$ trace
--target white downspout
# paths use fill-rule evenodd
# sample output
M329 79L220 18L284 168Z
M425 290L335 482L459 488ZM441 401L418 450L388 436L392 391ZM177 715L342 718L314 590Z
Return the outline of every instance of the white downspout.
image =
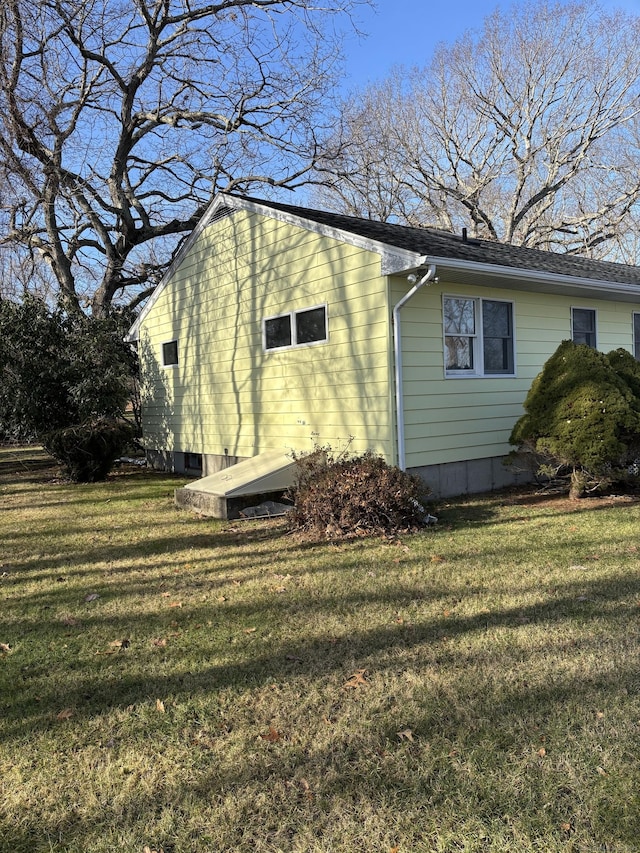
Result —
M409 277L410 281L415 281L414 286L406 293L393 309L393 325L395 364L396 412L397 434L398 467L402 470L406 470L405 447L404 405L403 394L402 348L400 312L402 308L417 292L422 286L435 279L436 269L435 264L430 264L425 275L417 282L414 275Z

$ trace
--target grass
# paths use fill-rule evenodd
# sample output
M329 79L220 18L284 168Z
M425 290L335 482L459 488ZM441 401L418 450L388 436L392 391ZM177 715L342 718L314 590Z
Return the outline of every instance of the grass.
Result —
M59 480L44 453L28 449L0 449L0 644L0 807L0 852L48 853L249 851L419 853L442 851L640 851L640 541L640 503L621 499L584 501L577 508L562 500L510 494L483 496L440 507L437 529L393 541L375 539L316 545L295 539L276 524L217 522L173 508L174 477L139 470L116 473L106 484L71 485Z

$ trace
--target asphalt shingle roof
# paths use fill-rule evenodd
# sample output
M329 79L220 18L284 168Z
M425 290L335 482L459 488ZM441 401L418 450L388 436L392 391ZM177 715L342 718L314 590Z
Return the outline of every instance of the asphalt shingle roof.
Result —
M593 260L576 255L551 252L488 241L472 239L466 241L459 235L433 228L419 228L382 222L277 202L254 199L248 200L322 225L341 230L405 250L433 257L490 264L517 269L523 269L594 280L633 285L640 285L640 267L610 262Z

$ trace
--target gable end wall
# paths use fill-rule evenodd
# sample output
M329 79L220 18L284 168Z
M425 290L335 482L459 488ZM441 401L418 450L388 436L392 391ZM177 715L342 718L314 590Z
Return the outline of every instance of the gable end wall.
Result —
M314 442L342 449L353 435L353 451L373 450L390 459L393 451L390 391L390 330L387 307L387 280L380 275L380 255L251 212L239 211L204 228L141 323L139 350L143 367L143 428L148 451L210 454L225 459L249 458L268 449L312 450ZM329 342L287 350L264 352L262 338L262 318L323 304L327 305ZM161 365L162 342L178 339L179 365L170 369Z

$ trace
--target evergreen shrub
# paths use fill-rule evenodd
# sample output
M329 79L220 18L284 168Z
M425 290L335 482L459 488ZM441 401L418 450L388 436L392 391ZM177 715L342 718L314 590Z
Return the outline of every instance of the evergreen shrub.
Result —
M130 318L118 314L102 319L71 313L60 306L53 308L38 299L27 296L21 304L0 299L0 435L17 439L36 438L63 465L72 480L82 481L104 479L114 461L133 437L135 431L125 418L137 378L137 354L122 340Z
M114 461L121 456L129 443L134 438L135 426L127 421L113 418L97 418L94 420L49 432L42 436L42 443L46 450L64 466L66 475L74 482L95 482L105 479L113 466Z
M524 404L525 413L516 424L509 441L523 452L528 452L541 462L543 471L567 469L571 477L571 493L573 497L583 496L586 492L605 488L630 478L631 470L640 457L640 367L629 353L621 349L605 354L582 344L564 341L545 364L542 371L533 382Z

